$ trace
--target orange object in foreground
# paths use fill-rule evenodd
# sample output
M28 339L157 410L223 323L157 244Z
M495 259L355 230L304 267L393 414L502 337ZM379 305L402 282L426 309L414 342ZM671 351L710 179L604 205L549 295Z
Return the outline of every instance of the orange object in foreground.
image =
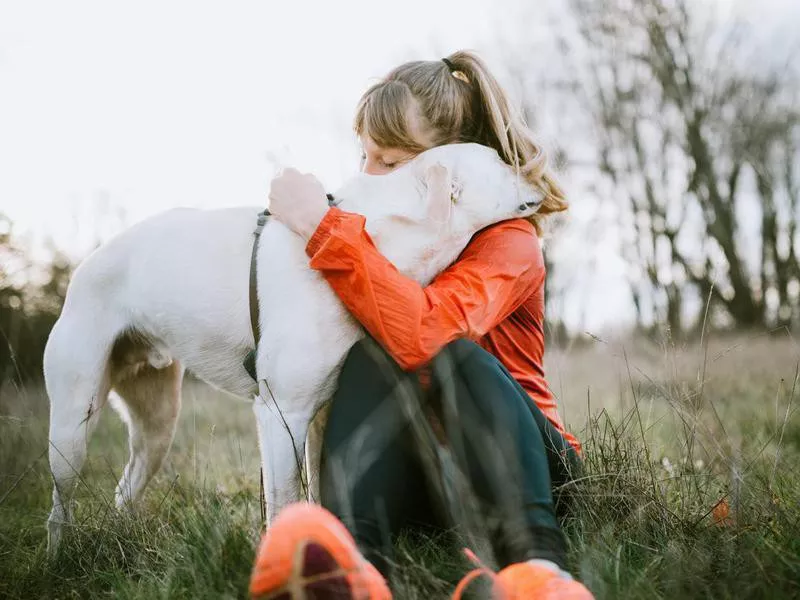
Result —
M491 599L496 600L594 600L592 593L582 584L574 580L565 578L549 568L533 561L511 564L496 574L480 562L472 551L465 549L466 556L478 567L461 579L450 600L462 600L465 593L476 580L484 577L491 585Z
M256 600L288 600L319 597L361 600L391 600L391 594L385 581L372 564L360 554L351 535L338 519L321 506L298 502L283 509L260 542L249 586L250 597Z
M712 508L712 518L714 525L721 526L731 525L733 522L730 516L730 506L728 502L724 497Z
M546 417L579 453L581 448L577 439L565 430L544 374L544 299L545 265L539 241L533 225L522 219L509 220L489 227L476 234L456 261L426 287L400 273L377 249L364 228L365 217L333 207L328 212L307 244L311 267L321 272L348 309L404 370L416 370L424 366L447 344L459 338L472 339L495 356L521 385Z

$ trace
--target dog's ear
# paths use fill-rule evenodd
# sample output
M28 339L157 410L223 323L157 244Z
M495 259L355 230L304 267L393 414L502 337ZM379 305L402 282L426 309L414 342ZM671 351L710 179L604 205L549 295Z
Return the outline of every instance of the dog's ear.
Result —
M427 204L428 218L433 222L442 224L449 221L452 207L453 195L453 183L451 175L448 169L440 163L436 163L426 168L425 175L425 181L427 189Z

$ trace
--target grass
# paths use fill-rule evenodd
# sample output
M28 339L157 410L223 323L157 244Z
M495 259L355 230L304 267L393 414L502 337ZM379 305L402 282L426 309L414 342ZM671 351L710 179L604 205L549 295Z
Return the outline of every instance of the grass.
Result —
M788 335L715 339L703 346L594 343L589 347L552 351L548 366L551 385L559 396L568 422L583 440L586 465L573 515L566 524L573 570L601 598L800 598L800 432L797 391L800 352ZM259 531L258 454L249 404L226 397L196 383L188 383L174 447L135 516L122 517L113 510L113 489L127 457L125 430L114 413L106 410L91 442L88 462L76 495L75 523L65 540L67 549L53 565L46 561L44 522L50 507L50 483L46 459L47 402L42 389L0 389L0 598L244 598ZM398 598L446 598L466 564L442 543L405 540L399 544L400 566L396 583Z

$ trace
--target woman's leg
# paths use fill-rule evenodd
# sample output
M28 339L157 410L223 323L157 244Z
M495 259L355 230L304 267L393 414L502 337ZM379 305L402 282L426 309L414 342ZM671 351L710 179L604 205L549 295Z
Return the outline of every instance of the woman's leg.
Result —
M569 481L578 457L497 359L472 342L461 340L452 343L436 358L433 388L427 396L440 398L449 442L459 464L485 508L488 521L494 524L492 535L496 556L501 566L533 558L544 558L564 567L564 540L555 514L552 488ZM419 459L420 441L410 431L410 411L420 411L421 395L416 375L404 373L374 341L368 338L353 347L348 356L339 379L324 437L321 479L321 503L346 524L367 558L387 576L392 539L411 518L418 522L428 513L428 523L436 526L441 522Z
M535 558L550 560L566 570L565 543L554 508L553 487L570 481L570 471L578 461L575 452L535 405L527 394L496 358L472 342L460 340L449 345L434 361L434 381L441 403L441 412L450 447L484 509L496 557L501 567Z
M416 524L427 519L429 524L436 524L436 519L423 472L412 439L410 420L421 417L420 406L421 393L417 377L403 371L373 339L367 337L353 347L346 358L332 402L323 440L320 485L321 504L344 522L364 555L387 578L394 537L412 519Z

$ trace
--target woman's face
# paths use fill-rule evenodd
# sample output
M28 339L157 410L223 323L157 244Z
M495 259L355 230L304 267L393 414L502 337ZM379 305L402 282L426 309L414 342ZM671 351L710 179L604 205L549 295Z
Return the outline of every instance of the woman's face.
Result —
M360 139L362 148L361 165L361 172L371 175L384 175L391 172L400 166L413 159L417 154L406 150L395 148L385 148L378 145L367 135L362 135Z

